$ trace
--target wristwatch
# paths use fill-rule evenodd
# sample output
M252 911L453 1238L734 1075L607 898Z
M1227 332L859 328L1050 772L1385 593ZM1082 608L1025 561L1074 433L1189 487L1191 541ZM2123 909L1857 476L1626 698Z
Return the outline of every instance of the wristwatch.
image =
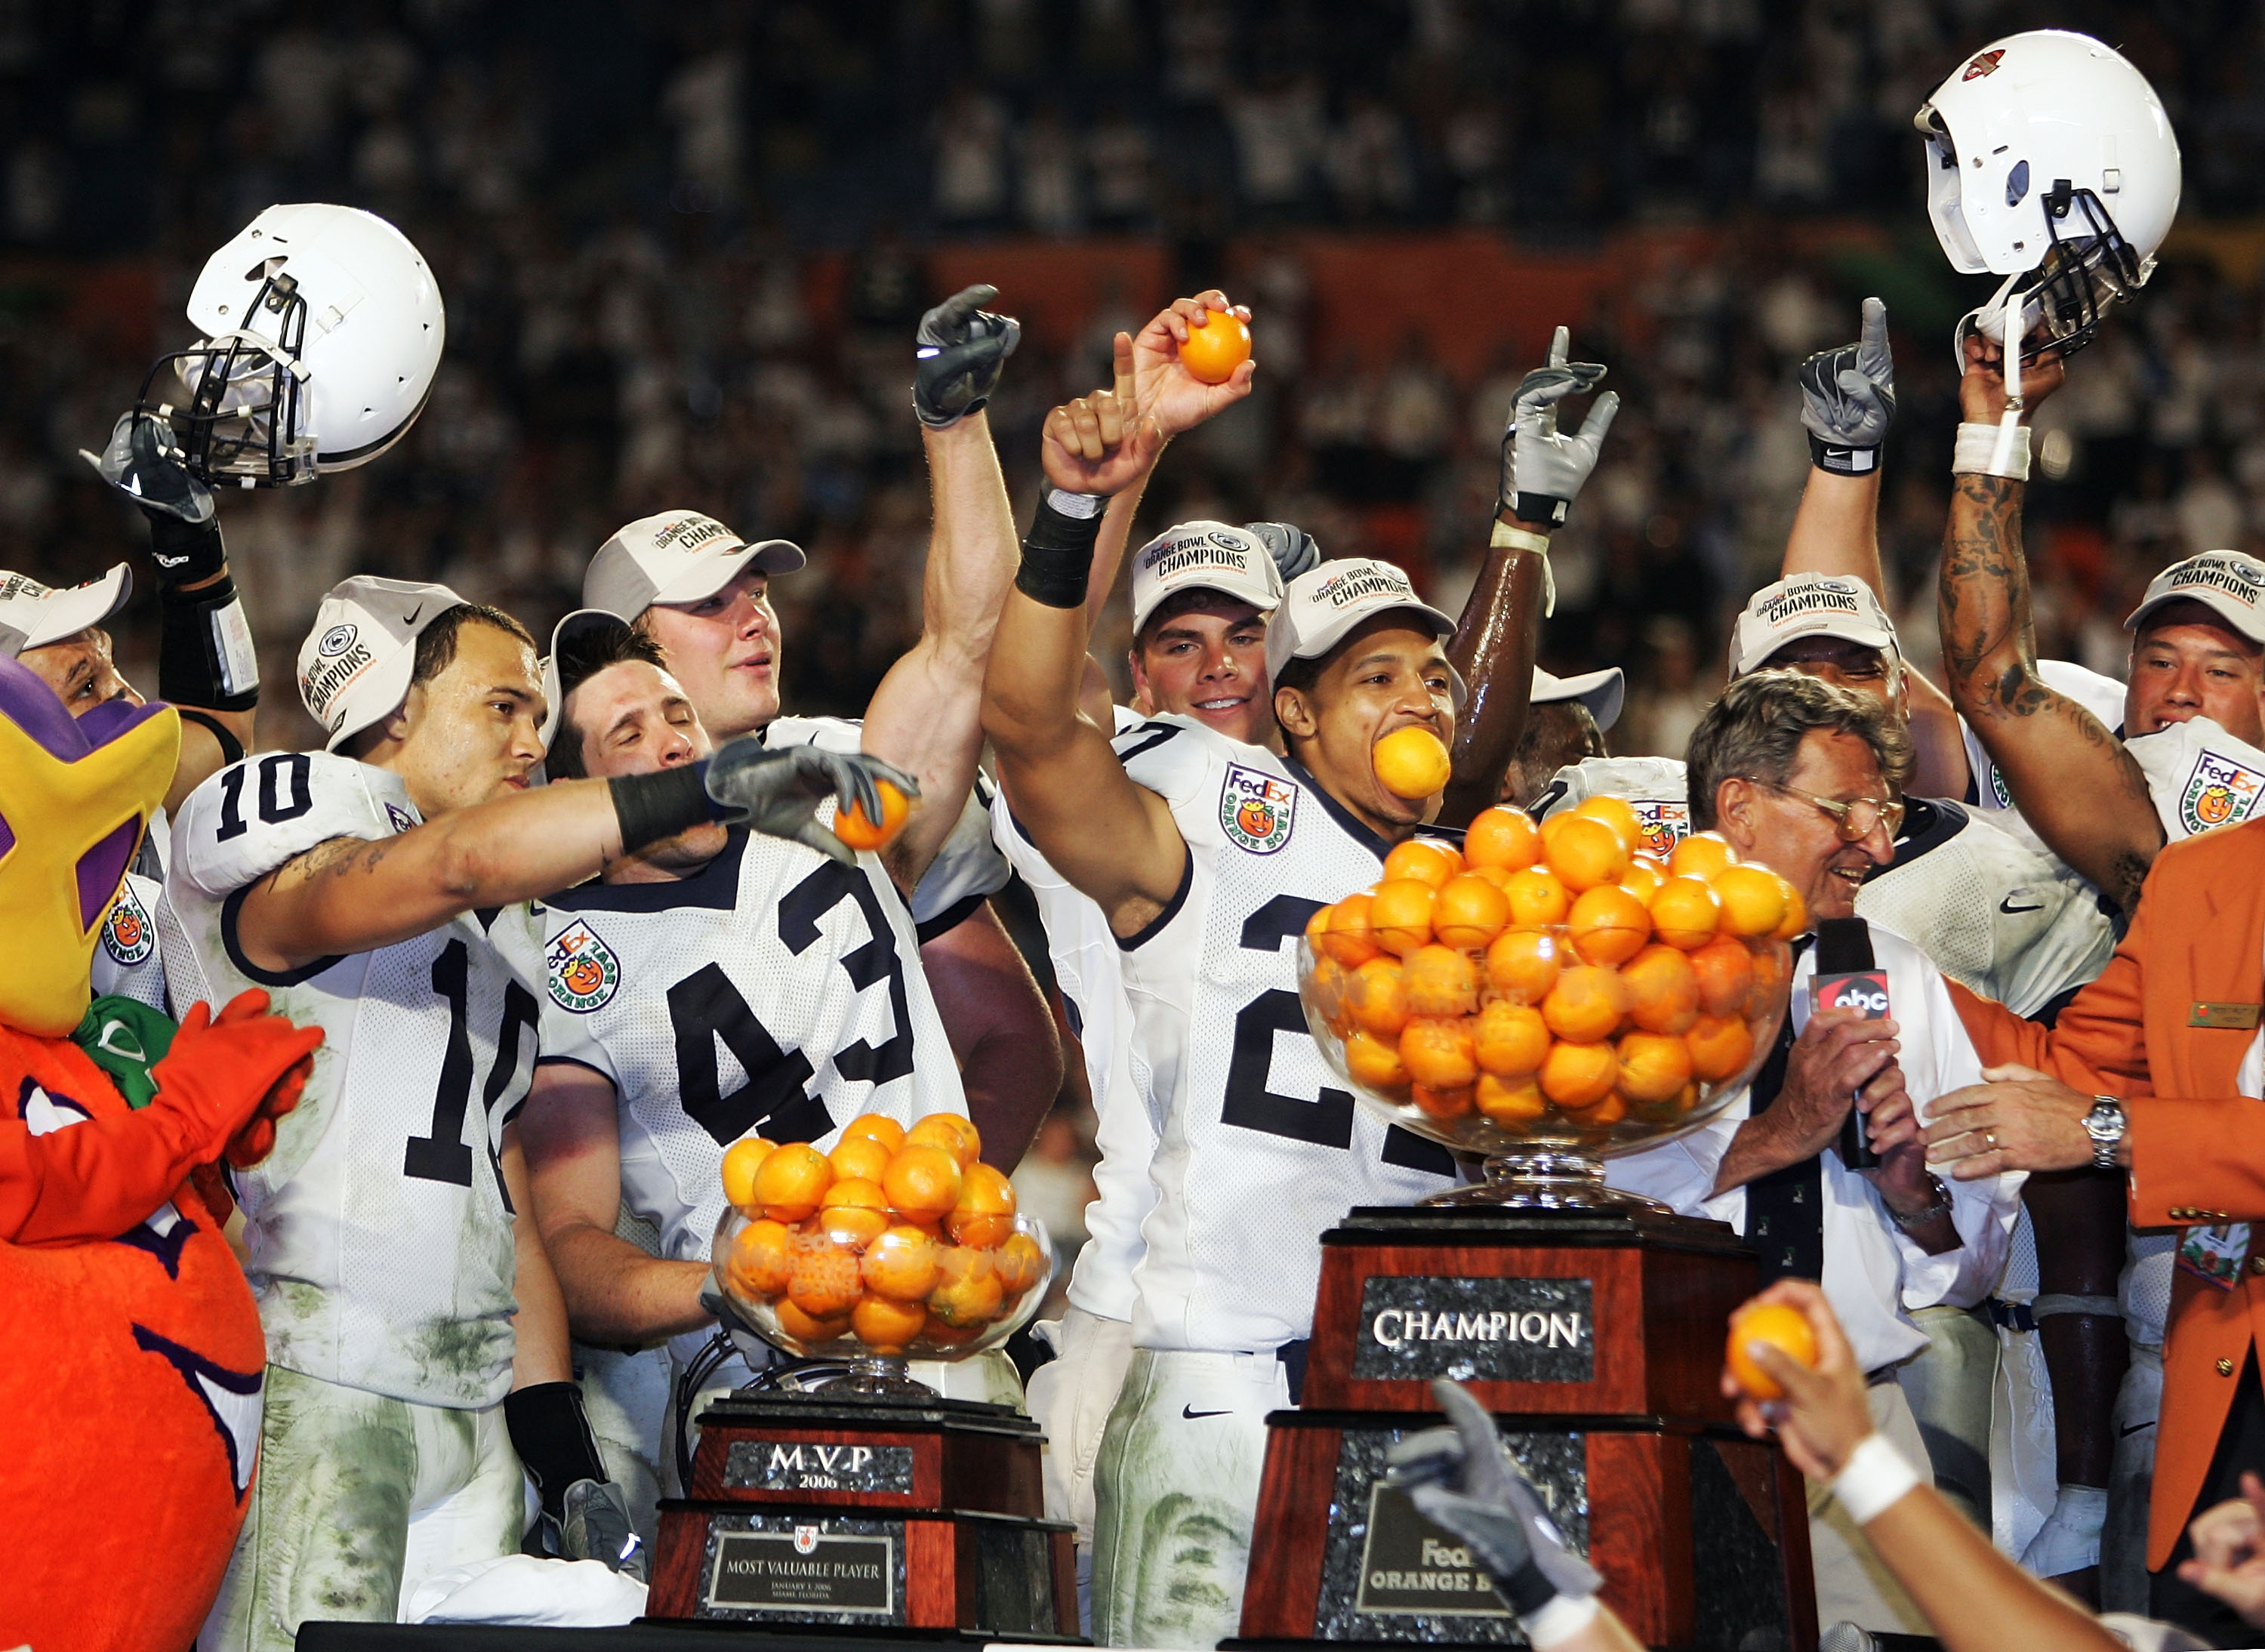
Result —
M2116 1154L2125 1136L2127 1121L2123 1103L2116 1098L2102 1095L2095 1097L2094 1105L2082 1120L2083 1126L2093 1143L2093 1164L2102 1170L2117 1168Z
M1907 1215L1887 1206L1890 1217L1898 1226L1907 1230L1930 1221L1938 1216L1948 1216L1954 1208L1949 1190L1939 1176L1930 1172L1926 1175L1932 1195L1931 1204L1919 1211Z

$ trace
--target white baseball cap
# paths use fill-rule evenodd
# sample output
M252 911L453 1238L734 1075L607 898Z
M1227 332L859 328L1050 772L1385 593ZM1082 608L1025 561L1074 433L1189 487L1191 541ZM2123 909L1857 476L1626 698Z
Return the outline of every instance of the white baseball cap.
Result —
M404 700L413 675L417 638L440 617L466 601L448 586L363 575L343 580L325 595L297 657L299 692L309 712L326 731L325 750L336 751L348 738L391 714Z
M1420 600L1405 572L1395 564L1368 557L1324 561L1289 583L1266 638L1270 679L1278 682L1281 672L1293 659L1322 657L1358 625L1387 611L1403 610L1417 615L1441 637L1453 635L1456 622L1442 611ZM1467 700L1467 688L1459 673L1450 666L1453 704L1459 710Z
M0 656L13 658L24 651L59 642L101 622L125 605L132 590L130 568L124 563L114 565L98 579L71 587L50 588L20 573L0 570Z
M1784 644L1803 637L1825 635L1899 656L1895 628L1868 583L1850 576L1802 573L1765 586L1752 595L1735 623L1730 658L1730 673L1734 679L1759 668Z
M1131 581L1132 622L1136 636L1165 597L1190 589L1210 590L1251 605L1264 615L1272 615L1283 600L1283 584L1271 556L1260 538L1243 528L1213 520L1193 520L1173 525L1134 554Z
M749 565L764 573L792 572L805 566L806 557L801 548L782 538L748 543L716 520L696 511L677 510L649 516L623 526L597 550L586 571L582 592L584 607L607 611L633 621L652 604L688 604L709 597Z
M1577 701L1587 706L1600 731L1612 729L1623 707L1625 690L1624 673L1616 666L1561 679L1537 666L1533 670L1530 702L1531 705Z
M596 608L582 608L570 612L555 625L548 651L541 661L542 683L546 702L545 716L540 730L540 739L546 750L550 746L563 717L564 691L558 661L564 648L579 637L605 630L629 630L631 623L615 612Z
M2190 557L2163 570L2150 582L2142 600L2124 622L2124 630L2136 631L2151 612L2170 602L2183 600L2196 600L2215 611L2241 635L2254 642L2265 643L2265 613L2261 613L2261 597L2265 597L2265 562L2243 553L2218 549Z

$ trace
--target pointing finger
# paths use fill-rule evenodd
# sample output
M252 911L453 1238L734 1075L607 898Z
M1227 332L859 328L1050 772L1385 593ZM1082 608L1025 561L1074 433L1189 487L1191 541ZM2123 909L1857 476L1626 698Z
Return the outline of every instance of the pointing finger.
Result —
M1569 346L1569 327L1559 324L1555 330L1547 364L1552 367L1562 367L1568 360Z
M1115 336L1113 346L1113 366L1114 392L1118 400L1129 405L1133 397L1134 362L1132 340L1129 333L1120 331Z

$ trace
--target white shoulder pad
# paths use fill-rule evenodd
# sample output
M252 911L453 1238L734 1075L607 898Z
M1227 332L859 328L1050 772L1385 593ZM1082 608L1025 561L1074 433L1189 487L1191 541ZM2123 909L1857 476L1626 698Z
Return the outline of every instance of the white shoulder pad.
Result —
M1112 703L1112 718L1113 722L1112 739L1140 726L1147 719L1132 707Z
M1638 818L1647 851L1664 856L1693 829L1683 761L1667 757L1589 758L1558 770L1531 811L1537 819L1561 812L1596 796L1613 796L1629 803Z
M1112 746L1131 780L1176 805L1191 800L1205 790L1212 768L1212 758L1219 752L1238 749L1233 742L1194 719L1176 714L1161 714L1139 724L1113 739Z
M807 745L842 753L854 753L862 750L862 723L857 720L827 717L811 717L782 716L765 725L761 734L765 746L772 747Z
M2048 659L2038 662L2038 673L2047 686L2088 709L2111 733L2123 725L2126 689L2124 683L2072 662Z
M1013 870L993 840L988 784L979 773L955 825L914 889L911 904L914 917L923 940L935 938L927 932L928 925L1006 886Z
M2224 826L2237 825L2250 818L2265 787L2265 753L2231 735L2210 718L2199 717L2127 740L2126 746L2146 776L2152 798L2166 831L2172 841Z
M401 779L394 774L331 753L267 753L231 765L196 788L174 824L169 875L217 899L260 878L322 842L343 836L377 841L422 823Z

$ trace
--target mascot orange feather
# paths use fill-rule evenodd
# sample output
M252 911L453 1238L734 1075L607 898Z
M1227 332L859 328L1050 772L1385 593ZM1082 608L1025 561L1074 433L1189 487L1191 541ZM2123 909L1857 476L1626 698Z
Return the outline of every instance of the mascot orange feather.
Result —
M11 969L0 976L0 1293L10 1323L0 1385L9 1443L0 1458L0 1499L34 1517L0 1568L0 1647L27 1642L45 1652L186 1648L220 1585L255 1471L265 1346L252 1296L221 1233L222 1216L191 1181L222 1158L249 1164L272 1146L274 1118L295 1104L320 1034L266 1014L265 993L245 993L215 1018L207 1005L191 1007L164 1055L148 1068L156 1095L138 1109L75 1040L91 1005L90 960L98 933L175 767L180 725L171 708L112 702L75 720L47 686L12 659L0 659L0 909L9 913Z

